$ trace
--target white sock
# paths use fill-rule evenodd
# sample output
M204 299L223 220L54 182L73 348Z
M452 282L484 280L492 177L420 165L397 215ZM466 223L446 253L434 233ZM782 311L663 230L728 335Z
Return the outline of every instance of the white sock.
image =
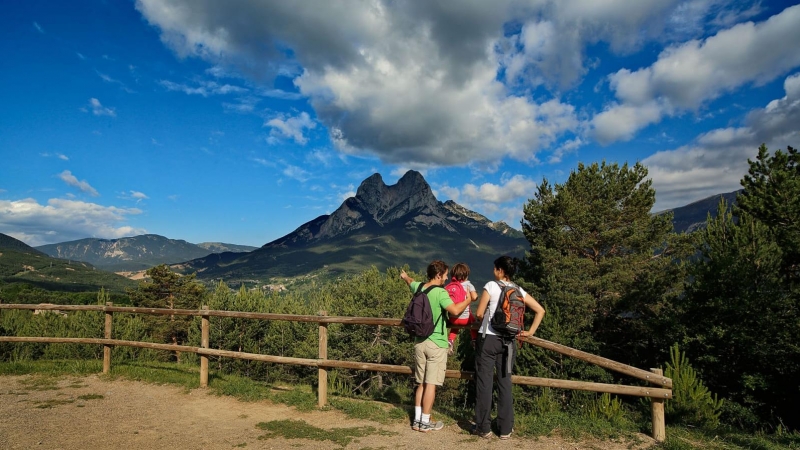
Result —
M429 423L430 421L430 414L421 414L421 422L424 423Z
M421 418L421 413L422 409L421 406L415 406L415 419L413 419L417 422L419 422Z

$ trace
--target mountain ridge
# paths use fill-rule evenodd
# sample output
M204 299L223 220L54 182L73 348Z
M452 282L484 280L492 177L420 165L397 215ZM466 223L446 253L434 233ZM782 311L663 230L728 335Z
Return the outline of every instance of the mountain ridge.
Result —
M171 264L205 256L218 250L223 251L231 251L231 249L255 249L256 247L219 243L192 244L184 240L167 238L156 234L147 234L137 236L112 239L88 238L36 247L36 249L52 257L84 261L104 270L109 270L118 272L143 270L159 264Z
M356 273L373 265L382 269L391 265L398 266L407 264L415 270L423 270L432 259L444 259L451 263L458 261L466 262L476 270L489 272L492 260L502 254L523 255L527 242L522 233L501 222L495 222L450 200L444 203L437 200L428 184L418 171L407 171L394 185L387 186L378 172L365 179L358 187L356 195L347 199L330 215L322 215L303 224L290 233L266 244L257 250L246 254L218 254L185 262L176 267L184 271L196 271L199 278L227 279L291 276L314 271L324 271L330 273Z

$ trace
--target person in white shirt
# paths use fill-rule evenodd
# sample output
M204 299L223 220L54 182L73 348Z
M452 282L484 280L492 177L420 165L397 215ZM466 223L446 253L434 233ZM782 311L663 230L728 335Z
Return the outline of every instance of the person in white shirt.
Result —
M495 313L502 290L501 284L511 283L511 279L516 273L518 261L508 256L501 256L495 260L493 272L495 280L487 283L479 300L476 316L482 323L479 334L476 357L476 400L474 433L485 438L491 437L491 419L493 380L496 370L498 393L497 418L499 439L509 439L513 430L514 418L511 377L516 350L515 339L502 338L491 326L491 318ZM526 307L535 312L535 318L529 329L521 332L520 336L533 336L539 326L545 313L544 308L529 294L519 287L519 292L523 296Z

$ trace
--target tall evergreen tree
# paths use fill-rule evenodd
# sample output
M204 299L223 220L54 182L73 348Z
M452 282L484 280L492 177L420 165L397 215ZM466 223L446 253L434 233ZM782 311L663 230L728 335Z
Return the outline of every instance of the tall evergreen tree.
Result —
M167 265L164 264L150 268L146 272L150 279L139 283L137 289L128 292L134 306L150 308L186 309L199 309L205 294L205 287L195 279L195 274L185 276L172 272ZM189 325L192 321L191 316L151 316L148 321L150 325L150 335L162 342L179 345L186 341ZM176 354L178 360L180 355Z
M523 231L531 245L523 282L533 289L548 310L541 336L561 343L637 365L651 364L659 358L651 351L655 346L666 356L670 342L660 341L660 335L651 331L662 326L661 311L670 298L680 294L683 272L681 264L675 262L676 255L688 251L687 238L672 233L672 214L651 215L655 193L645 167L638 163L631 167L604 163L586 166L581 163L565 183L552 186L545 179L540 185L535 196L524 207ZM562 367L548 372L564 374L576 370Z
M786 152L778 150L771 156L765 145L761 144L755 161L747 160L750 165L748 174L740 181L745 191L737 197L737 209L749 214L772 229L783 252L783 272L795 286L800 280L800 153L789 145Z
M741 182L744 192L738 196L734 213L724 213L725 204L721 203L718 218L710 219L697 248L703 254L690 269L692 283L687 286L687 295L678 302L684 345L712 389L758 415L761 420L780 421L795 428L800 426L796 405L800 400L800 308L800 173L800 154L790 146L786 153L779 150L772 156L762 144L755 161L749 160L750 170Z
M699 248L703 255L690 269L692 283L687 286L686 296L677 302L680 312L684 347L693 358L704 379L712 390L757 413L763 420L781 420L796 427L799 422L795 411L800 394L797 381L800 377L800 322L797 293L788 288L781 269L784 253L773 230L741 210L737 222L722 201L717 218L709 217Z

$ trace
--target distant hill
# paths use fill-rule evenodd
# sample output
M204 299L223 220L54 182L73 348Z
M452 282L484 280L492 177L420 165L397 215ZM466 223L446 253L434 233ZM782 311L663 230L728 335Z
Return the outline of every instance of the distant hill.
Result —
M0 251L4 249L7 250L13 250L22 252L26 252L39 255L43 255L43 253L39 251L19 240L10 236L0 233Z
M7 284L23 283L51 291L82 292L97 292L102 288L114 292L122 293L127 288L132 288L136 286L136 282L110 272L98 270L90 264L54 258L46 255L4 234L0 234L0 282ZM23 248L14 242L21 243Z
M143 270L161 264L172 264L205 256L216 251L249 251L258 247L253 247L219 243L206 243L197 245L181 240L170 239L159 235L148 234L139 236L116 239L102 239L90 238L54 244L39 246L37 249L51 256L65 259L69 259L87 262L99 268L116 272Z
M472 280L489 281L493 259L504 254L523 256L528 244L522 233L501 222L495 222L452 201L442 203L435 198L430 187L419 172L409 171L394 186L385 185L380 174L374 174L361 183L355 196L347 199L333 214L320 216L302 225L293 232L248 253L229 253L213 254L174 266L178 270L197 273L200 279L221 279L232 282L250 279L263 280L275 277L289 277L321 271L332 276L349 273L358 273L374 265L382 270L389 266L409 265L412 270L423 272L432 259L443 259L450 265L465 261L472 269Z
M744 190L736 190L738 191L711 196L684 206L661 212L673 212L673 223L675 232L690 232L705 227L708 214L710 213L712 217L716 217L719 202L721 198L725 199L729 207L735 204L736 196Z
M218 242L202 242L204 243L195 244L199 247L208 250L209 253L238 252L249 252L258 249L259 247L250 246L242 245L230 244Z

